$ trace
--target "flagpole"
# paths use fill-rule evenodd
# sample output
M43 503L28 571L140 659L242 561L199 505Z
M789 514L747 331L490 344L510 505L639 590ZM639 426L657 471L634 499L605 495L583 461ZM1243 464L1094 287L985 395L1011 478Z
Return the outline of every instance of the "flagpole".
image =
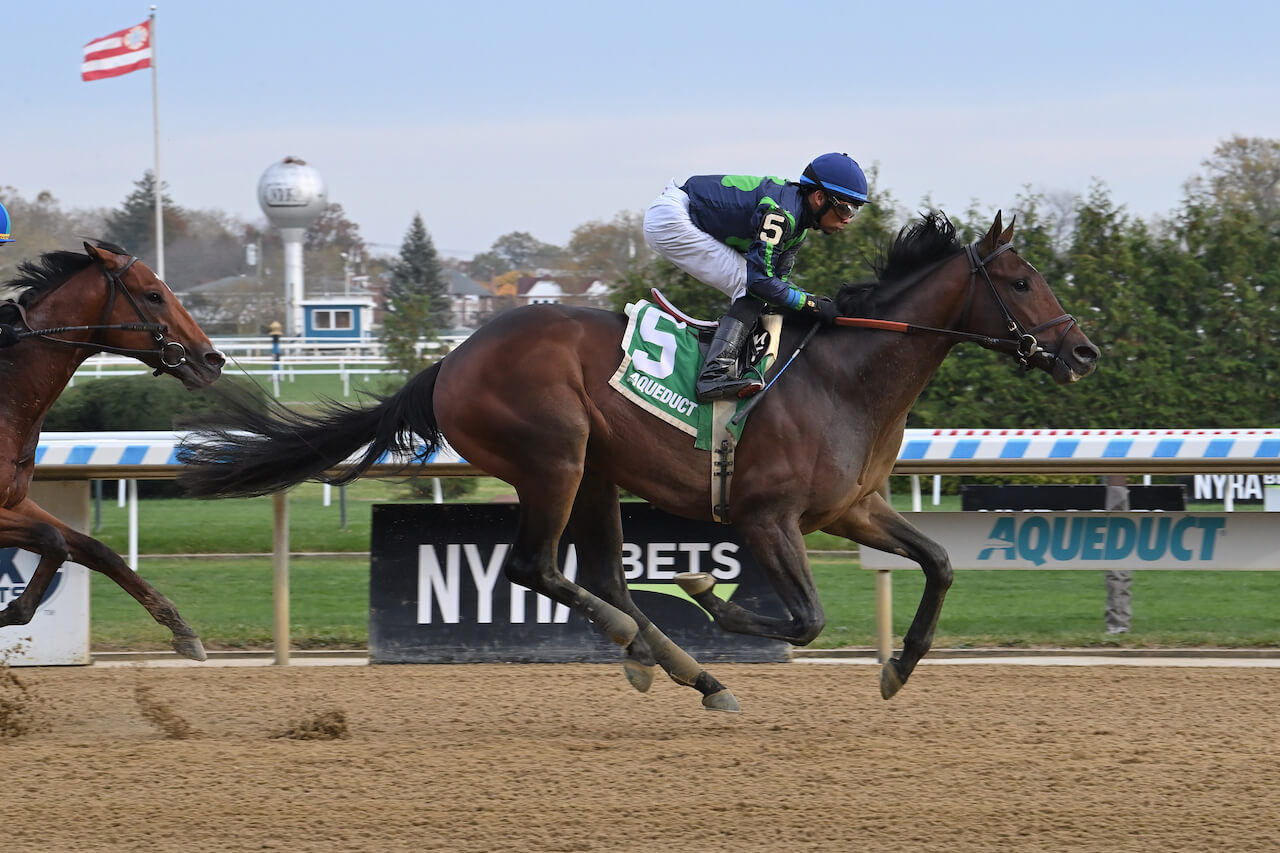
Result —
M161 279L165 279L165 265L161 170L160 169L160 144L158 98L158 64L156 44L156 6L151 4L149 19L153 99L154 157L154 182L156 261L155 273Z

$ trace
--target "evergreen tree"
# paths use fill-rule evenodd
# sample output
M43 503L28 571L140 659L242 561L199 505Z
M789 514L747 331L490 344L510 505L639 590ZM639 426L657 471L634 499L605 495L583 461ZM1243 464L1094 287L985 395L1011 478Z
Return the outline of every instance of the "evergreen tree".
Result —
M392 264L391 276L386 295L386 310L380 335L385 343L388 360L397 370L413 374L427 363L415 350L419 338L433 339L449 325L449 304L446 282L436 250L420 214L416 214L404 238L398 259Z
M125 200L120 209L113 211L106 221L105 239L118 244L154 267L157 254L155 242L155 196L156 188L155 175L147 170L142 178L134 183L135 188ZM184 212L174 204L168 195L166 186L161 189L163 206L165 246L187 235L188 229Z

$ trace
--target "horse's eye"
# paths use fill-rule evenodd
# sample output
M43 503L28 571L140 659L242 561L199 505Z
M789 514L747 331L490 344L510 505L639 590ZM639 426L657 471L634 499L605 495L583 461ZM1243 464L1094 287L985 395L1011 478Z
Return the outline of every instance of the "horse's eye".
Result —
M1028 290L1030 286L1028 281L1024 279L1019 279L1012 282L1013 289L1020 292L1024 292Z
M146 294L147 301L155 304L159 304L163 302L163 297L158 291L151 291Z

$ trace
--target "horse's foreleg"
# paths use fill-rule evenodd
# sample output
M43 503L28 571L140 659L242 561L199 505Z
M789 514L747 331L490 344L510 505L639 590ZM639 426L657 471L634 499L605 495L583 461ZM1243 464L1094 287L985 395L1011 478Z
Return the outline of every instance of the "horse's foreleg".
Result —
M905 636L901 657L887 660L881 670L881 692L884 699L891 698L904 684L919 661L930 649L946 593L953 580L953 571L947 554L942 547L925 536L898 513L878 494L872 494L858 504L836 522L823 528L827 532L890 553L905 557L919 563L925 575L925 586L917 611Z
M621 561L623 534L616 486L588 469L580 484L569 523L569 529L577 548L579 581L634 619L639 627L639 632L625 650L624 671L630 683L641 692L647 691L651 683L655 664L661 666L676 683L696 688L703 696L702 705L709 710L740 711L740 706L732 693L701 667L696 660L663 634L635 604L626 583Z
M12 511L23 517L32 528L50 527L63 542L63 561L68 551L72 560L107 576L139 602L156 621L171 631L173 648L182 656L199 661L207 659L204 648L196 632L183 620L174 604L129 567L122 558L104 544L67 526L27 498ZM55 564L30 606L34 609L57 566ZM42 557L41 564L32 580L33 585L45 565L46 558ZM32 590L30 584L23 598Z
M720 627L727 631L782 640L797 645L807 644L819 635L825 623L825 618L808 563L803 538L794 522L777 523L756 518L745 518L734 520L748 547L766 573L773 589L790 614L783 617L770 617L750 611L733 602L722 599L714 594L715 579L708 573L683 573L675 578L683 590L708 612Z

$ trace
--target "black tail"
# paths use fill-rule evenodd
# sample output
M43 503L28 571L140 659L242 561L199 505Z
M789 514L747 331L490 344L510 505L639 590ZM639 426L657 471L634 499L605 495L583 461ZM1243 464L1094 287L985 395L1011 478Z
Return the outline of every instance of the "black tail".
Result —
M184 442L178 457L185 465L177 480L195 497L250 497L277 492L312 478L339 485L355 480L387 451L412 452L416 449L415 433L427 445L423 456L439 448L443 441L434 414L432 397L440 362L413 376L400 390L371 407L348 406L330 400L317 415L302 415L277 406L274 415L231 394L222 395L223 407L216 417L199 425ZM334 469L364 447L363 455L348 468L336 473Z

